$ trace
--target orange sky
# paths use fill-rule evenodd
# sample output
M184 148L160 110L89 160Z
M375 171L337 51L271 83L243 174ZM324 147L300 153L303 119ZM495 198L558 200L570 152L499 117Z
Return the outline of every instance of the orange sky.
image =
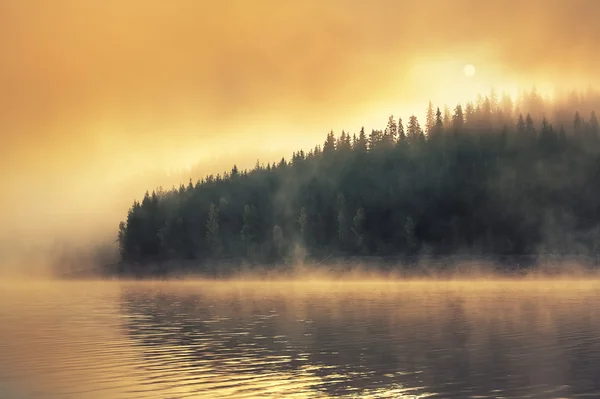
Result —
M19 241L71 232L106 231L125 215L128 203L155 182L129 180L149 168L179 167L205 159L207 171L220 171L240 156L249 165L258 157L274 160L300 147L313 147L330 129L356 131L362 126L381 127L390 113L406 117L425 108L428 98L438 102L463 101L492 85L509 88L518 84L595 83L600 66L600 24L596 23L600 8L598 0L454 1L426 0L339 0L298 2L269 0L225 0L217 2L193 0L0 0L0 161L3 189L0 212L0 248L7 236ZM461 71L466 63L474 63L478 73L470 80Z

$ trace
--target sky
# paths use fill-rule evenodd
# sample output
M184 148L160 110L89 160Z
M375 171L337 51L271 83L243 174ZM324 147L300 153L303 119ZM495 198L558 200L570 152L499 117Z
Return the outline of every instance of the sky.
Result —
M229 169L233 161L250 166L259 158L272 161L322 142L328 130L357 132L361 126L382 128L390 114L405 117L423 112L430 98L435 104L463 102L494 86L498 90L514 91L517 86L595 85L600 64L600 23L600 4L597 0L455 1L425 0L337 0L319 1L233 0L211 1L189 0L0 0L0 166L3 187L0 203L0 252L37 241L52 242L64 236L89 237L113 233L133 199L159 183L150 171L184 168L197 163L208 173ZM464 65L473 64L478 72L471 78L463 76Z

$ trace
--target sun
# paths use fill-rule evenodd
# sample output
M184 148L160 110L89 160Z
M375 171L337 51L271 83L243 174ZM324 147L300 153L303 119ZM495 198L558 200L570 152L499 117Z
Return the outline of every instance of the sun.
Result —
M475 75L476 70L474 66L475 65L469 64L465 65L463 72L466 77L471 77Z

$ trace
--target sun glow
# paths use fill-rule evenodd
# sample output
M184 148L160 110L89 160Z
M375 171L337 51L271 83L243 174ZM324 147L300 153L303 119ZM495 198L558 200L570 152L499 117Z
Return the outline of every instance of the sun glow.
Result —
M476 71L475 66L471 64L466 64L463 70L465 76L467 77L471 77L475 75Z
M464 106L469 102L476 103L481 96L485 97L494 94L499 101L507 95L514 104L524 91L530 91L534 85L539 94L548 99L552 99L554 91L559 87L554 83L550 84L542 78L534 81L525 78L506 66L500 61L494 62L490 59L485 59L486 51L472 51L464 55L450 54L424 57L415 60L411 73L411 81L414 86L421 89L421 95L416 95L405 102L410 102L424 110L430 99L435 107L439 106L443 112L443 107L447 106L452 110L458 103ZM423 111L416 115L420 117ZM476 58L473 54L479 54Z

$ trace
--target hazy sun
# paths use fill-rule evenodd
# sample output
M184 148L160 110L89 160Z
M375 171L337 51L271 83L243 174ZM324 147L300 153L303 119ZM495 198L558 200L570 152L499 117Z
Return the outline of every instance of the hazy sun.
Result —
M465 76L470 77L474 76L474 75L476 71L474 65L470 64L466 64L464 68L464 72Z

